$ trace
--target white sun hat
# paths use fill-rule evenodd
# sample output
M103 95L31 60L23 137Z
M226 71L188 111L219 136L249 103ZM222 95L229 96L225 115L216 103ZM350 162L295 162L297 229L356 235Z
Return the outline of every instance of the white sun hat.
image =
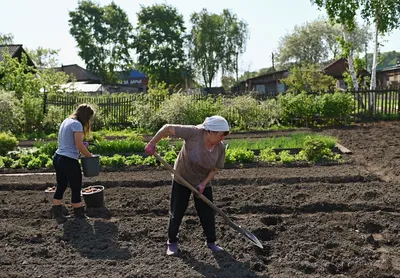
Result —
M213 115L215 116L208 117L205 119L203 123L197 126L197 127L202 128L209 131L224 132L226 132L230 130L229 125L225 118L222 117L217 115Z

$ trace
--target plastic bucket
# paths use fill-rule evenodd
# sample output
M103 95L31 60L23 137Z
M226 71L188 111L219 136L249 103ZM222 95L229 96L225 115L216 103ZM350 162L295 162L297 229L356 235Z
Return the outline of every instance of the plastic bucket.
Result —
M83 197L87 208L99 208L104 207L104 186L98 185L95 185L84 188L81 192Z
M49 203L52 205L53 201L53 197L55 192L55 187L51 188L50 187L48 188L44 191L45 193L45 195Z
M81 160L83 171L84 176L87 177L91 177L98 176L100 171L100 159L99 155L93 155L93 157L82 157Z

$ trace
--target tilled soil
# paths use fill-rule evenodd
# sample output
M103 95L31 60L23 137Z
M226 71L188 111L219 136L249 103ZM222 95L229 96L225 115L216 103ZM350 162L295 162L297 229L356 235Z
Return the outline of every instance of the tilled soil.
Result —
M105 207L98 209L87 208L91 219L84 223L78 223L71 219L61 226L49 217L50 204L43 190L55 184L55 176L51 173L40 175L0 175L0 277L383 277L400 277L400 208L399 204L400 174L398 167L400 156L398 135L400 131L398 122L386 122L345 128L314 131L339 137L341 144L353 151L344 165L297 167L276 166L221 170L213 184L215 203L235 222L255 234L263 245L263 249L254 246L228 226L220 216L216 216L218 242L226 251L214 254L204 246L202 230L192 202L182 223L180 237L180 257L169 257L165 256L171 176L163 169L144 169L126 172L104 172L98 177L85 180L85 185L98 184L105 186ZM64 204L71 213L68 191Z

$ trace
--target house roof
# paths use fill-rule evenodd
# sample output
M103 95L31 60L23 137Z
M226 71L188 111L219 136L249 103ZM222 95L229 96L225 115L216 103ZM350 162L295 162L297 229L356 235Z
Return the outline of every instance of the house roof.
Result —
M60 67L53 68L57 71L65 72L65 73L69 75L73 75L76 79L76 81L97 81L97 82L101 81L101 78L93 73L83 68L76 64L73 64L69 65L63 65Z
M322 68L322 70L325 74L338 78L338 77L342 77L344 72L348 69L348 63L347 59L343 58L338 58L340 59L335 60L326 66ZM359 71L359 74L365 76L369 76L369 72L367 70L363 69Z
M0 62L4 60L4 56L3 53L6 52L13 58L18 58L20 62L22 54L22 53L26 54L28 61L28 65L36 68L35 65L31 59L27 54L25 50L23 49L22 44L11 44L7 45L0 45Z
M376 71L379 72L383 72L396 70L400 71L400 63L397 64L397 65L384 68L382 68Z
M22 47L22 45L18 44L20 45L0 45L0 61L2 61L4 60L4 56L3 55L4 51L8 52L8 53L11 57L15 57L15 55L20 47L21 49Z
M104 86L103 88L102 84L89 84L85 82L69 82L71 83L63 84L62 83L61 88L65 90L67 92L83 92L90 93L97 92L101 92L105 91Z
M275 74L279 74L287 72L289 72L289 70L285 69L286 70L282 70L268 73L264 74L254 77L246 79L246 81L251 80L253 80L265 77L274 75Z

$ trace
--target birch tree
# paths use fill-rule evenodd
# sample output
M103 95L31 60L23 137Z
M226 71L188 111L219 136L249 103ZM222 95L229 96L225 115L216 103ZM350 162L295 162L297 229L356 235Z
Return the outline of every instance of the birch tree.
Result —
M374 47L371 80L370 86L370 90L374 90L376 87L376 70L378 58L379 35L383 36L389 33L395 29L400 27L400 0L362 0L363 6L361 11L361 15L364 20L369 23L374 23Z

